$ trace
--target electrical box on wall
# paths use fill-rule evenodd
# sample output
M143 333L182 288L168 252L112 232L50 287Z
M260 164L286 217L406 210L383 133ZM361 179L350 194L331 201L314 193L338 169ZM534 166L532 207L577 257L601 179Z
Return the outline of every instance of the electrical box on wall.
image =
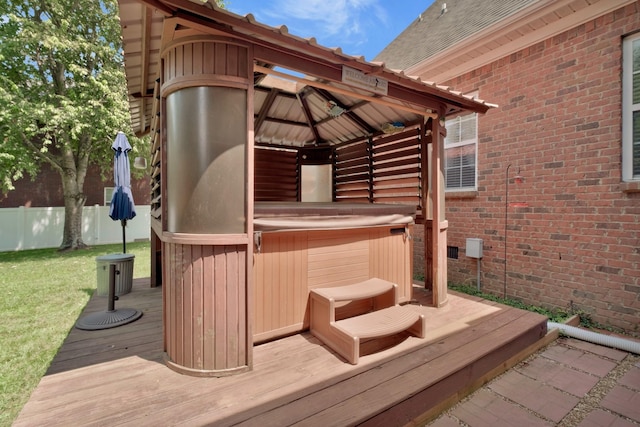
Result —
M483 258L483 240L478 238L466 238L466 256L473 258Z

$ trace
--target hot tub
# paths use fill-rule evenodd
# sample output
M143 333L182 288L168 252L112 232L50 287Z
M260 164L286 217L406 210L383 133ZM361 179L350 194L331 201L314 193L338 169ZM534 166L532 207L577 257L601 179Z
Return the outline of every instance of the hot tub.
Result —
M327 203L256 203L254 217L254 305L253 332L254 342L260 342L309 329L308 301L309 289L348 285L376 277L398 284L400 302L411 300L412 285L412 242L411 237L415 216L415 207L402 205Z

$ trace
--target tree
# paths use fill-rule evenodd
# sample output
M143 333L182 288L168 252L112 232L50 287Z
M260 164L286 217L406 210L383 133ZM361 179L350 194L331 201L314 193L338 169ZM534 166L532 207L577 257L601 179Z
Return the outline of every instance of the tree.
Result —
M13 189L13 183L27 174L33 177L37 175L40 166L44 161L60 173L65 205L65 217L63 237L60 249L75 249L86 247L81 237L82 211L86 198L83 192L84 181L89 164L99 164L104 172L111 168L113 156L110 143L120 129L128 133L131 127L128 108L121 42L121 31L118 19L116 0L85 1L81 0L4 0L0 5L0 136L0 189L5 193ZM129 139L135 150L141 141L133 136Z

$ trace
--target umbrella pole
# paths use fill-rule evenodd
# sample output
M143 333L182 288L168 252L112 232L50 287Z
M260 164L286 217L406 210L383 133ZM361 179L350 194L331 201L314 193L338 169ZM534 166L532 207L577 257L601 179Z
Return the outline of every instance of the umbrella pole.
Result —
M121 220L122 229L123 247L123 254L126 253L126 235L125 230L126 224L126 220Z
M111 263L109 266L109 276L108 299L108 307L107 311L112 312L115 310L115 299L116 299L115 295L116 265Z

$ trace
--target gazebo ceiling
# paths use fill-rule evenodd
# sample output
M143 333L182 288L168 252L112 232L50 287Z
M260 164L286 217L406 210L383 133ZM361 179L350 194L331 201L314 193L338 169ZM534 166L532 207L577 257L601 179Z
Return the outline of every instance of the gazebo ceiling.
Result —
M493 106L483 101L471 98L448 88L407 76L400 72L387 69L384 64L366 62L363 58L346 55L338 48L330 49L318 45L314 39L304 39L288 34L286 27L275 28L256 22L251 14L243 17L219 8L210 2L183 0L119 0L126 74L133 131L139 136L150 132L156 113L159 88L161 45L181 35L202 34L225 35L254 44L254 131L256 144L294 147L334 145L371 135L391 132L431 117L467 110L483 113Z

